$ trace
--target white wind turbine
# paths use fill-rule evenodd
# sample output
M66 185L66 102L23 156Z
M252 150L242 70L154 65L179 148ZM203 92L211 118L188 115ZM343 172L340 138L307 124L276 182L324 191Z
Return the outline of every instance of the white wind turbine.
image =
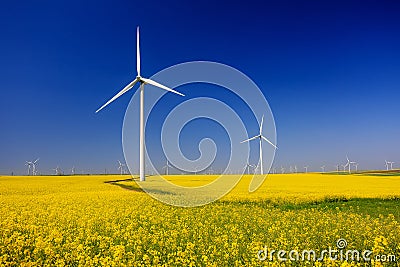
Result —
M339 169L340 165L338 164L335 165L336 167L337 172L339 172Z
M248 170L247 171L247 174L250 174L250 168L254 168L257 166L251 165L248 161L245 166L244 171Z
M73 166L71 170L71 175L75 175L75 167Z
M168 160L167 159L166 164L162 169L166 169L166 175L169 175L169 169L170 165Z
M304 169L305 169L305 173L308 173L308 166L305 166Z
M385 160L386 169L388 172L389 168L389 162ZM27 163L28 163L28 162L27 161ZM28 172L29 174L29 171Z
M58 165L55 169L52 169L55 171L55 175L61 175L61 171Z
M125 164L121 163L118 159L118 164L119 164L118 168L120 171L120 175L123 175L124 174L124 170Z
M140 58L139 35L139 27L137 27L137 71L137 77L119 92L107 102L96 111L96 113L103 109L105 107L119 97L128 91L133 88L136 83L140 83L140 160L139 169L140 181L145 181L145 135L144 130L145 132L144 125L144 85L149 84L167 91L172 92L179 95L184 96L184 95L159 83L149 79L141 77L140 70L141 63Z
M38 158L34 161L26 161L26 164L24 165L28 166L28 175L30 175L30 170L32 170L32 175L36 175L37 174L36 169L36 164L39 160L39 158Z
M28 161L27 160L25 165L28 166L28 171L27 175L30 175L32 166L32 163L34 162Z
M347 166L348 168L348 172L351 173L351 164L355 164L357 162L354 162L350 161L347 155L346 156L347 163L344 165L344 170Z
M297 165L294 166L295 173L297 173L298 172Z
M263 156L262 147L262 142L263 140L267 142L271 145L276 149L277 149L276 145L275 145L265 137L262 134L263 124L263 120L264 116L262 116L262 118L259 130L259 134L253 137L243 141L240 143L248 142L257 139L259 139L259 144L260 156L259 160L260 164L260 172L262 176L263 174L263 159L262 154Z
M321 166L321 167L323 174L325 171L325 165Z
M358 171L358 165L359 165L356 161L354 164L356 171L357 173Z
M393 166L394 162L388 162L389 165L390 163L390 170L393 170Z
M343 169L343 173L346 169L347 164L343 165L341 165Z

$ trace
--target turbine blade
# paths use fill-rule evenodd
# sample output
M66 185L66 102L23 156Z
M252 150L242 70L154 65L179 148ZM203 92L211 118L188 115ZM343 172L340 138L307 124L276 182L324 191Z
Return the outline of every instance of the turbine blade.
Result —
M107 102L97 110L96 111L95 113L97 113L112 102L123 94L130 90L138 81L138 79L136 79L131 82L119 92Z
M241 143L248 142L253 140L260 137L259 136L258 134L257 136L255 136L251 138L245 140L239 143Z
M36 163L38 162L40 158L38 158L33 162Z
M181 93L167 87L159 83L149 79L144 78L140 78L142 81L148 84L152 85L156 87L158 87L167 91L172 92L179 95L184 96L185 96L185 95Z
M263 114L260 126L260 135L262 135L263 124L263 120L264 116Z
M139 31L139 25L137 28L137 59L136 57L137 65L137 76L140 76L140 69L141 65L140 54L140 48Z
M270 144L277 149L277 146L273 144L273 143L263 136L261 134L261 138L268 142Z

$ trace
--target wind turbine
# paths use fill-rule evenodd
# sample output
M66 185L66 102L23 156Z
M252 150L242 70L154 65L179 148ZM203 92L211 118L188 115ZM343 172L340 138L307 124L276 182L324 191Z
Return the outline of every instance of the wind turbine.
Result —
M289 173L293 173L293 169L291 165L289 168Z
M184 95L159 83L149 79L141 77L140 70L141 62L140 58L139 35L139 27L137 27L137 57L136 61L137 65L137 75L135 79L126 86L119 92L107 102L96 111L96 113L98 112L108 105L116 99L128 91L133 88L136 83L140 83L140 162L139 167L140 181L145 181L145 140L144 117L144 85L149 84L167 91L172 92L179 95L184 96Z
M297 165L294 166L295 173L297 173L298 172Z
M321 166L321 167L323 174L325 171L325 165Z
M71 175L75 175L75 167L73 166L71 170Z
M284 172L285 174L285 169L282 165L281 170L282 175Z
M32 163L34 162L28 161L27 160L25 165L28 166L28 173L26 174L30 175L31 171Z
M343 169L343 172L346 170L347 164L343 165L341 165Z
M247 169L247 174L250 174L250 168L255 168L255 166L250 164L248 163L250 162L247 162L245 167L244 170L246 171Z
M118 159L118 164L119 164L118 168L120 171L120 175L123 175L124 171L124 168L125 164L121 163Z
M351 164L355 164L357 162L354 162L350 161L347 155L346 156L347 163L344 165L344 168L348 166L348 172L351 173Z
M387 171L389 170L389 162L385 160L385 163ZM28 162L27 161L27 163L28 163ZM29 171L28 170L28 172L29 172Z
M339 172L339 169L340 165L338 164L335 165L336 167L337 172Z
M36 175L37 174L36 169L36 164L39 160L39 158L38 158L34 161L26 161L26 164L24 165L28 166L28 175L30 175L30 171L32 168L32 175Z
M61 172L59 166L58 166L54 169L53 170L55 171L55 175L61 175Z
M305 166L304 169L305 169L305 173L308 173L308 166Z
M259 134L255 136L241 142L242 143L251 141L257 139L259 139L260 159L259 157L260 167L260 172L262 176L263 174L263 159L262 154L263 156L262 149L262 142L263 140L267 142L271 145L276 149L277 149L276 145L275 145L265 137L262 134L263 124L263 120L264 116L263 114L259 130Z
M170 164L169 166L169 162L167 159L166 164L162 169L166 169L166 175L169 175L169 170Z
M354 164L356 171L357 173L358 171L358 163L355 162Z
M390 170L393 170L393 166L394 162L388 162L388 164L390 164L391 168L390 166Z

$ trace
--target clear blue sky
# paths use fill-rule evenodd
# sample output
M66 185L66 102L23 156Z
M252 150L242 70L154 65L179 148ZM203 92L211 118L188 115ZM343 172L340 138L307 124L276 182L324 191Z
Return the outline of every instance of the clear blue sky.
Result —
M279 149L275 161L276 166L307 165L316 170L324 163L331 170L336 163L344 163L346 154L363 168L383 168L385 159L397 162L394 166L400 166L400 119L400 4L395 1L249 1L245 2L183 1L9 1L0 4L0 86L1 90L0 173L25 173L24 161L40 157L39 171L46 173L58 165L67 173L73 165L79 170L102 172L106 168L116 173L117 159L122 159L121 132L124 112L132 94L126 95L100 114L95 115L94 111L135 76L135 27L141 26L142 75L150 76L166 67L186 61L199 60L217 61L237 68L254 80L267 98L275 117ZM219 130L211 124L217 135Z

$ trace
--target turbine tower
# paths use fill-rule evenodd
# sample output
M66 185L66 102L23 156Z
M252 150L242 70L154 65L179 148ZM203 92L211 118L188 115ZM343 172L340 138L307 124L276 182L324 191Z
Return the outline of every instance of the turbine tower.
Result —
M386 159L385 161L386 169L388 172L389 168L389 163ZM27 161L27 163L28 163L28 162ZM28 170L28 172L29 172L29 171Z
M96 111L96 113L98 112L108 105L116 99L128 91L133 88L136 83L140 83L140 128L139 126L140 132L140 162L139 167L140 181L145 181L145 140L144 117L144 85L149 84L167 91L172 92L179 95L184 96L184 95L159 83L149 79L141 77L140 68L141 64L140 57L139 34L139 27L137 27L137 57L136 61L137 65L137 77L119 92L107 102Z
M262 176L263 174L263 159L262 154L263 156L262 147L262 142L263 140L267 142L271 145L276 149L277 149L276 145L275 145L265 137L262 134L263 124L263 120L264 116L263 114L259 130L259 134L255 136L241 142L242 143L248 142L257 139L259 139L260 159L259 157L260 167L260 172Z
M304 169L305 169L305 173L308 173L308 166L305 166Z

